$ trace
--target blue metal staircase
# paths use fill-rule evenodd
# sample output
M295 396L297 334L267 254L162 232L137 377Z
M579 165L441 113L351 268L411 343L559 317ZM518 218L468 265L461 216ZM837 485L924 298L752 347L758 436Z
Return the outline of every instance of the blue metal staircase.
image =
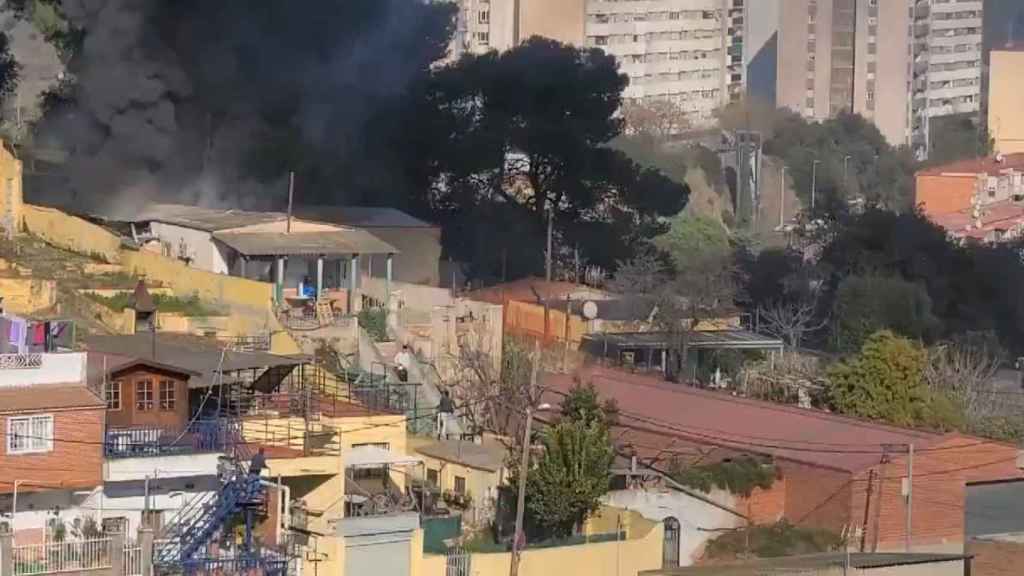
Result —
M252 537L254 515L265 513L265 489L259 477L248 473L244 451L239 449L245 443L238 441L228 469L223 475L220 491L195 500L177 513L160 533L154 551L154 565L161 574L179 574L190 576L214 573L234 573L243 571L253 571L266 576L284 576L289 562L286 556L255 546ZM239 516L244 518L245 533L243 541L230 556L212 555L209 546L222 529Z

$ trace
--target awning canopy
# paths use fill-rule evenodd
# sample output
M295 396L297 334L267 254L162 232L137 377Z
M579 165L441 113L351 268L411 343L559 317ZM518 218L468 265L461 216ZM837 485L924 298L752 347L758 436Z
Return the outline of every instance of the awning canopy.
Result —
M690 333L688 347L692 349L781 349L784 344L780 339L751 332L746 330L731 329L729 330L718 330L698 331ZM591 348L607 346L619 349L640 349L663 350L672 348L675 336L664 332L642 332L640 333L595 333L587 334L583 337Z
M285 233L279 232L215 232L212 237L247 257L302 255L327 255L331 256L353 254L395 254L399 252L396 248L364 230L347 230Z
M375 468L385 466L398 466L417 465L422 463L422 458L401 454L375 446L358 446L344 453L345 467L358 469Z

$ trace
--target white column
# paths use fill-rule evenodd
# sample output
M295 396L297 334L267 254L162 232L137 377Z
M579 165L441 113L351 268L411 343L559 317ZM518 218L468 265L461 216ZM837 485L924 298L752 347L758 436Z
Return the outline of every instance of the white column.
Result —
M316 269L316 298L319 299L321 294L323 291L324 265L324 259L323 255L317 256Z
M386 272L385 276L386 284L386 293L388 309L390 309L391 293L391 285L393 277L393 254L388 253L386 257Z
M277 294L279 301L283 300L284 281L285 269L285 258L282 256L277 256L275 282L277 289Z
M349 314L355 313L355 305L354 301L356 296L356 290L357 284L356 275L358 271L358 254L353 254L350 259L350 263L348 279L347 310Z

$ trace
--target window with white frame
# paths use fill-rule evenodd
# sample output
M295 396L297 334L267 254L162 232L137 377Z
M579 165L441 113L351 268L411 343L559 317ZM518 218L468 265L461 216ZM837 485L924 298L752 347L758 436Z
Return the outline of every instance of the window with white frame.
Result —
M14 417L8 418L6 431L7 439L6 445L7 453L12 455L48 452L53 450L53 417L49 415L40 415L36 416Z

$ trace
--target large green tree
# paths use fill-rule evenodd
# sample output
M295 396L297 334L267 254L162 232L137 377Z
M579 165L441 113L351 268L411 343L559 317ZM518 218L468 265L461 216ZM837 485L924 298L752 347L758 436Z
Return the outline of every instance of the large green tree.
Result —
M599 499L609 490L614 454L608 429L614 418L614 407L608 404L602 405L592 387L576 386L564 401L560 421L540 432L543 454L527 474L527 509L534 524L543 528L547 535L558 537L569 537L600 505ZM516 486L517 480L513 479L509 484Z
M929 389L924 380L924 372L928 358L926 351L920 344L887 331L880 331L870 336L865 342L859 354L836 364L829 372L828 396L832 407L843 414L884 421L903 426L921 426L940 429L949 429L962 424L958 408L947 398Z
M605 145L623 130L617 114L627 80L619 72L615 59L599 50L580 49L536 37L506 52L467 57L435 73L416 114L417 130L410 134L429 193L421 196L423 208L445 224L445 246L450 256L473 263L476 275L493 275L503 266L508 277L542 270L547 221L552 216L556 246L578 248L584 260L610 268L618 260L628 258L639 243L663 230L660 218L678 213L686 203L687 190L652 168L642 168L621 152Z
M850 352L858 350L870 335L882 329L889 329L901 335L915 339L931 340L939 335L942 322L933 314L931 300L923 287L900 278L868 276L850 276L842 281L837 291L833 313L834 322L833 343L837 349Z

